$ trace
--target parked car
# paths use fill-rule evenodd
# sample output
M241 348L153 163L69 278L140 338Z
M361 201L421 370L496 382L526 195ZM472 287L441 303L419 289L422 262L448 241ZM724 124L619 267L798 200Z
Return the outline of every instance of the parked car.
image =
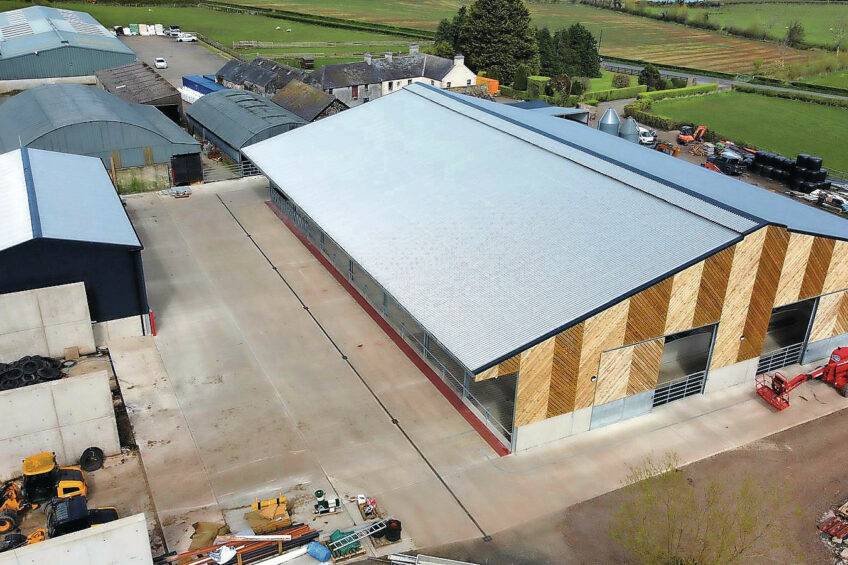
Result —
M181 30L180 26L176 25L172 25L164 30L165 35L167 36L176 38L181 34Z
M197 36L193 34L187 33L181 33L176 39L177 42L197 42L198 40Z
M656 132L645 127L639 126L639 143L643 145L652 145L656 143Z
M155 68L160 69L166 69L168 68L168 64L165 58L159 57L154 59L154 64Z
M707 162L704 166L709 169L728 175L740 175L746 169L745 164L740 155L732 151L726 150L719 155L708 157Z

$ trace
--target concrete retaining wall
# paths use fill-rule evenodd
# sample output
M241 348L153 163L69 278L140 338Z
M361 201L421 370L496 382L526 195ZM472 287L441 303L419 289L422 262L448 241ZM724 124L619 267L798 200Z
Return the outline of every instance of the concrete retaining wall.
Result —
M0 295L0 362L9 363L27 355L38 355L63 358L65 348L77 346L82 354L93 353L95 348L87 299L84 286L81 282Z
M150 329L145 327L145 316L130 316L130 317L107 321L93 324L94 339L96 347L108 347L111 340L127 337L137 337L145 335Z
M144 514L137 514L110 523L45 541L40 543L0 554L0 565L153 565L146 522Z
M58 462L63 465L77 464L83 450L92 446L101 447L107 456L119 454L120 447L109 382L108 373L104 370L92 373L0 392L0 412L3 416L3 425L0 429L0 480L4 481L21 475L21 460L32 454L49 451L55 452Z

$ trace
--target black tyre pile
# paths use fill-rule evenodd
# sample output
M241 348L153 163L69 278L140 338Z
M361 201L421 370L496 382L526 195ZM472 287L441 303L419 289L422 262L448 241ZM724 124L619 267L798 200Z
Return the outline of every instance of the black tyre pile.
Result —
M808 194L815 190L828 190L832 187L827 180L828 170L822 167L822 159L805 154L800 154L793 160L778 154L760 151L756 153L753 161L749 165L750 171L787 184L794 190Z
M64 364L62 360L43 357L37 356L26 356L10 364L0 363L0 391L13 389L34 384L61 379L65 375L62 371Z

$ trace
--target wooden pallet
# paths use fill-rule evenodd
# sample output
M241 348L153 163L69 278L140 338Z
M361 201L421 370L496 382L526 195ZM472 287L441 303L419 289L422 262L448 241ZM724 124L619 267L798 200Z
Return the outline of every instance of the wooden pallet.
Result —
M341 563L350 561L354 559L365 555L366 553L364 546L361 546L359 550L355 552L346 554L340 557L332 556L332 561L335 563Z
M359 510L362 519L366 521L378 519L382 519L386 517L382 511L379 503L375 505L375 509L370 516L366 516L364 512L364 508L367 504L357 503Z

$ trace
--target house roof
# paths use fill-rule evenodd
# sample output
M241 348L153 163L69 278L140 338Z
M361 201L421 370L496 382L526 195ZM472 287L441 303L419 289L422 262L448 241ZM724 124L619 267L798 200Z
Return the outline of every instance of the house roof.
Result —
M303 119L291 112L282 108L263 96L244 90L226 89L206 94L186 110L187 115L236 149L240 149L255 136L271 128L293 129L306 123Z
M0 200L5 204L0 209L0 251L4 250L37 238L43 238L118 245L140 249L141 245L109 177L100 160L96 158L34 149L24 147L0 155Z
M292 80L271 99L274 103L298 116L308 122L312 121L337 99L333 96L328 94L319 88L304 83L298 80Z
M179 103L180 99L179 93L165 78L144 62L137 62L95 72L98 81L105 90L120 97L128 102L143 104L151 104L157 102Z
M198 142L153 106L130 103L99 88L77 84L49 84L26 90L5 101L0 107L0 122L4 127L0 128L0 151L8 151L30 143L53 131L66 126L89 122L115 122L124 123L151 131L172 143L187 144L199 146Z
M414 54L402 56L393 56L391 60L384 58L373 58L370 64L364 61L323 66L312 73L313 78L321 84L324 89L345 87L354 85L377 84L386 81L419 77L423 77L441 81L450 71L455 64L452 60L428 54Z
M119 40L91 16L87 13L41 6L32 6L0 13L0 60L52 49L70 46L135 55L133 51Z
M277 90L281 89L290 81L295 79L304 82L311 82L310 73L302 70L259 57L249 62L234 59L229 60L216 74L223 77L226 81L236 84L250 83L265 89L273 83Z

